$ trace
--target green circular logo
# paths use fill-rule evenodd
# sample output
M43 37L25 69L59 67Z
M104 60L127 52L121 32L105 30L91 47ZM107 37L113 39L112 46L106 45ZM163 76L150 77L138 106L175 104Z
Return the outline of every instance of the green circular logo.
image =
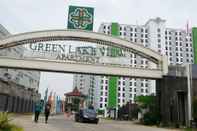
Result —
M69 14L69 22L73 24L74 28L82 29L86 29L88 25L93 23L93 18L92 14L90 14L86 8L76 8L74 11Z

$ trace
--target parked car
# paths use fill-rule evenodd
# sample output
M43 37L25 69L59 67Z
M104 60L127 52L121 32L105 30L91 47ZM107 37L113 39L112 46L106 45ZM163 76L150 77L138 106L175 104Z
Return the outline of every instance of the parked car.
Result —
M75 115L75 121L78 122L92 122L96 124L98 124L99 120L99 118L98 118L95 110L93 109L83 109L79 110Z

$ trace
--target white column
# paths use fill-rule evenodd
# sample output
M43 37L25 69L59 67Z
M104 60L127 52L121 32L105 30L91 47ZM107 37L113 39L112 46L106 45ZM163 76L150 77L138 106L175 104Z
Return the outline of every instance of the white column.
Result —
M192 81L192 66L193 65L189 64L187 66L187 75L188 89L187 97L188 99L188 121L187 125L190 126L190 123L192 119L192 115L191 102L191 95Z

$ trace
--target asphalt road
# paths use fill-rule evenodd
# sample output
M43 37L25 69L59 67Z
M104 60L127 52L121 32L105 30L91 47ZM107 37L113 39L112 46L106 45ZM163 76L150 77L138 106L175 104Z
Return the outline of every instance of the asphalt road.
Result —
M45 124L44 121L44 117L41 116L38 123L34 123L31 116L26 116L18 116L14 118L13 122L18 125L22 126L25 130L26 131L176 131L171 129L166 129L154 127L151 127L135 124L133 122L127 121L121 121L107 120L103 120L105 119L100 120L98 124L80 123L75 122L72 117L66 117L65 115L61 115L51 116L49 119L49 120L48 124Z

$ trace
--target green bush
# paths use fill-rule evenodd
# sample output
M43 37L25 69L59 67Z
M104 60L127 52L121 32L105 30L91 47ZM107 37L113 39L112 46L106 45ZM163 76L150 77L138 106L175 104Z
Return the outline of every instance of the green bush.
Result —
M23 128L17 126L13 124L10 124L11 119L9 119L8 113L4 112L0 112L0 131L24 131Z
M157 125L159 124L161 119L160 119L161 117L160 116L159 107L156 100L156 96L154 96L150 95L152 96L139 96L135 98L137 99L135 99L137 103L138 104L141 111L145 109L147 110L143 115L143 117L141 121L143 124L148 125Z
M8 113L4 112L0 112L0 129L1 129L5 128L9 126L9 122L10 120L8 118Z
M97 110L99 116L100 115L104 115L104 110Z
M156 124L157 126L160 122L160 117L157 113L151 112L147 112L146 114L145 112L143 119L142 120L143 124L148 125L155 125Z

